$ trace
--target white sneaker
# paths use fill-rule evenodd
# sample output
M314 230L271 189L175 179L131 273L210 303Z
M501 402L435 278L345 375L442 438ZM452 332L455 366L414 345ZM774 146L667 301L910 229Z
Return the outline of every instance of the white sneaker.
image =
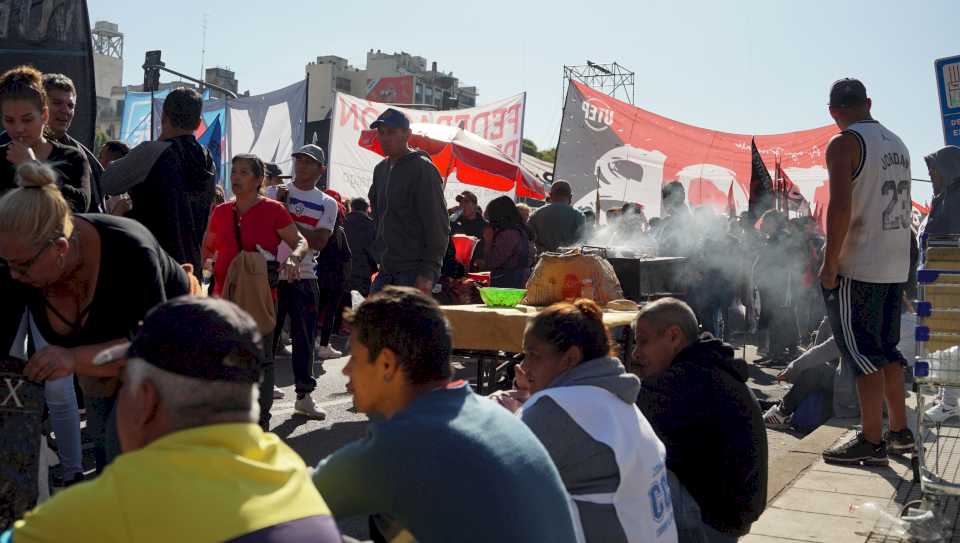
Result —
M273 389L273 399L281 399L285 396L281 388L275 386Z
M311 418L319 420L324 420L326 417L326 412L322 409L316 406L313 399L310 395L307 395L302 398L296 400L294 406L295 413Z
M789 427L789 416L784 414L779 410L779 406L775 405L771 407L764 413L763 418L765 424L768 428L779 429L784 429Z
M289 345L284 345L282 348L283 353L288 356L292 356L293 348L292 349L292 344L287 344Z
M959 414L957 406L949 406L942 402L939 402L924 413L924 416L927 420L937 424L940 424Z
M317 346L315 351L317 358L322 359L333 359L342 357L344 354L328 345L326 346Z

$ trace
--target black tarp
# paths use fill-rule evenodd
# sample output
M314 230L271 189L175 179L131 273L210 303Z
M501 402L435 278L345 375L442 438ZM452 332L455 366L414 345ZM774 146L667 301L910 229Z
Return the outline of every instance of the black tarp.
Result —
M76 115L69 133L89 148L93 149L96 114L96 96L89 17L86 0L0 0L0 72L22 64L32 65L44 73L63 73L72 79L77 89L77 100Z

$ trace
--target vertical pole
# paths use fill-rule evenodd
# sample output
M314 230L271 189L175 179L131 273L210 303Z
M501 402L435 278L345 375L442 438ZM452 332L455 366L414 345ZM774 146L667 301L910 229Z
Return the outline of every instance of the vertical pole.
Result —
M150 94L150 102L149 106L150 110L150 132L149 137L146 141L150 141L154 140L154 94L154 90L151 89Z
M520 121L520 143L518 147L518 151L517 162L520 167L520 174L517 178L514 188L514 200L515 202L519 201L519 185L525 181L525 177L523 173L522 161L523 151L523 145L524 129L526 105L526 91L524 91L522 100L523 108Z
M313 141L307 141L307 127L309 120L309 101L310 79L310 75L308 71L305 80L305 95L304 116L303 121L304 125L303 130L304 137L303 138L303 144L314 143ZM329 140L328 142L328 152L329 150Z
M597 167L596 172L596 185L595 212L595 224L599 227L600 220L600 216L601 212L600 207L601 175L601 171L600 167Z

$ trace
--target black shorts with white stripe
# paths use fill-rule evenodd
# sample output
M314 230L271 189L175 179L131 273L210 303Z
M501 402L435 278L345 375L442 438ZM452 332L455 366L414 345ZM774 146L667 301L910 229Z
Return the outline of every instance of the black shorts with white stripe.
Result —
M889 363L907 363L897 347L900 339L900 326L903 284L883 284L862 282L838 276L838 286L833 289L822 288L828 316L835 339L842 356L857 375L866 375L874 373Z

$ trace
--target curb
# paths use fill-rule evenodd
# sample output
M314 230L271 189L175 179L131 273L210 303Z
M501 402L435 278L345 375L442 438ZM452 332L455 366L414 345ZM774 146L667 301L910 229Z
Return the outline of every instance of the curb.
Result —
M771 503L812 465L819 459L822 451L835 443L859 423L859 418L835 418L829 420L805 437L784 454L780 455L768 460L768 475L767 504Z

